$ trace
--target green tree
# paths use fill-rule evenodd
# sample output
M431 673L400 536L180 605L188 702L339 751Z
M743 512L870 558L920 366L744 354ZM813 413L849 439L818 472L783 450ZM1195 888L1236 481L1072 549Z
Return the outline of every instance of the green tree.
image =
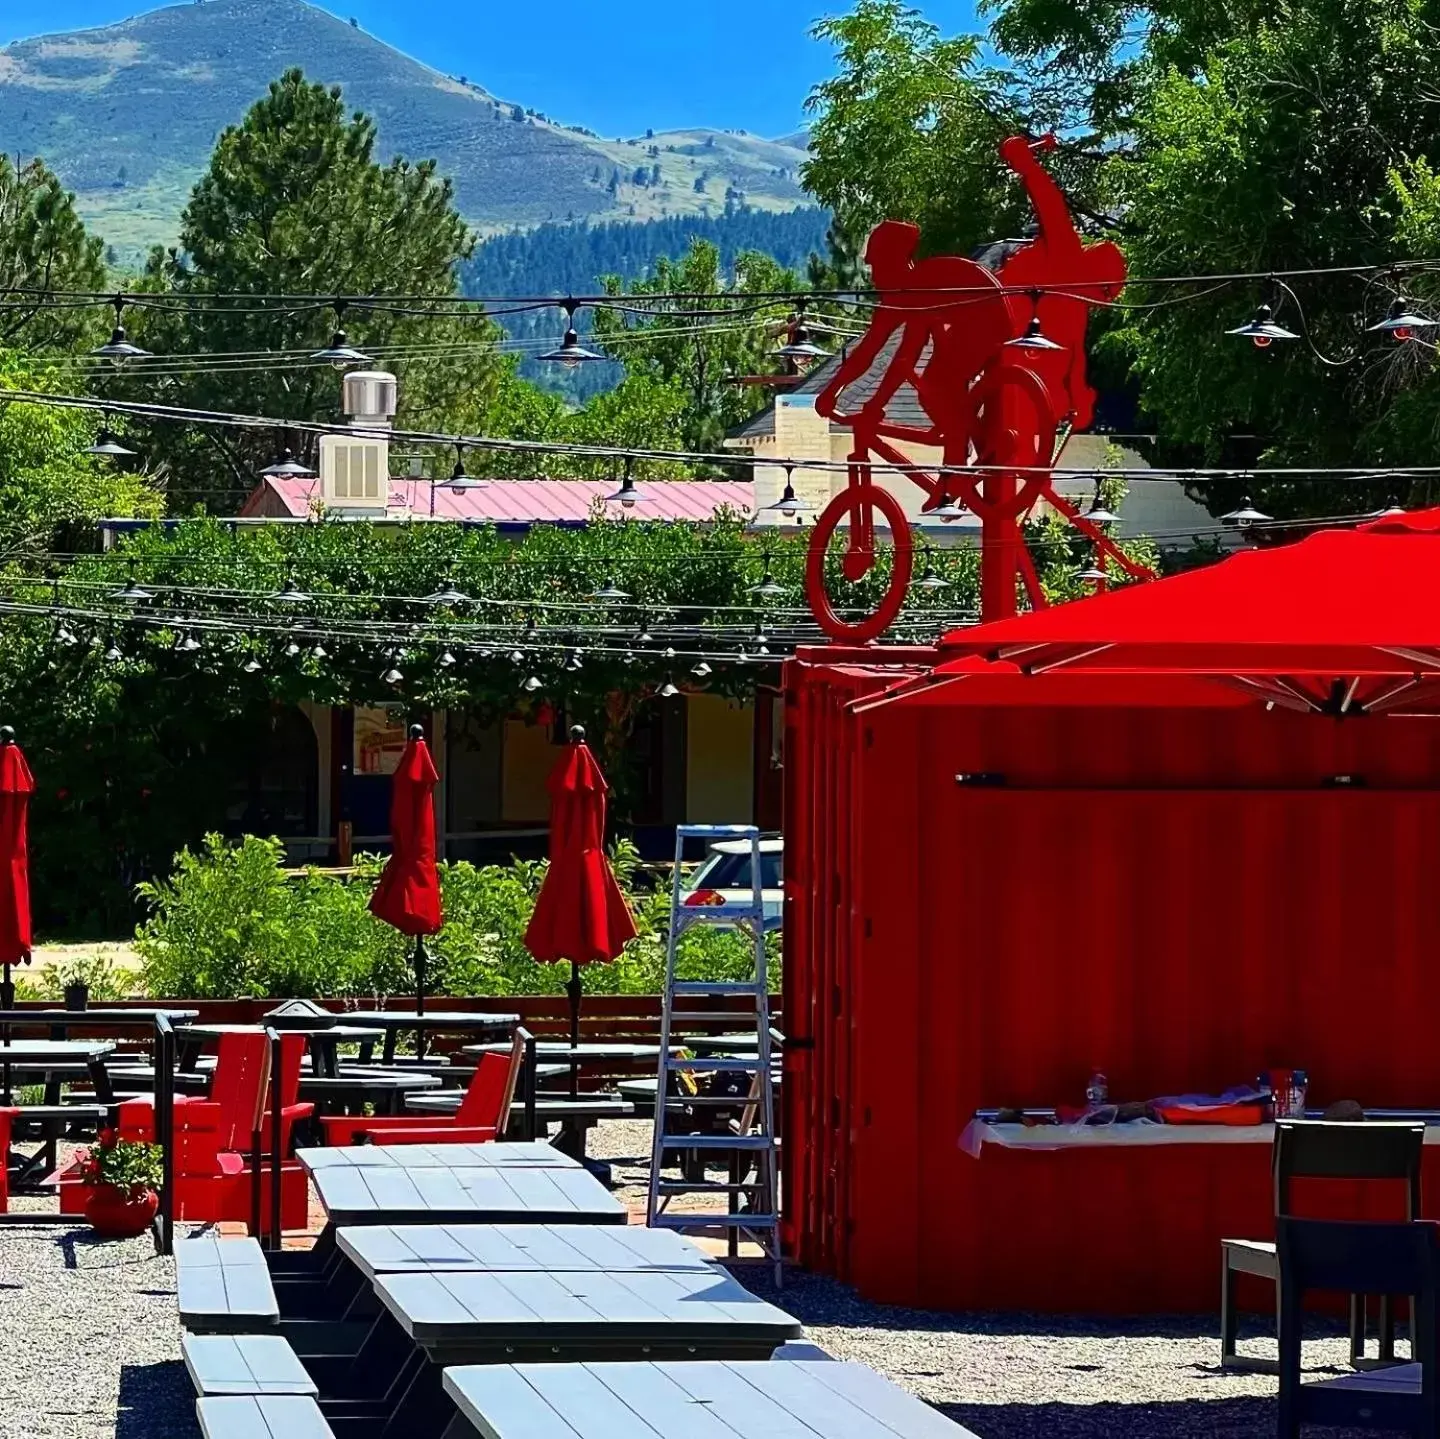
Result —
M498 332L477 308L443 304L457 291L456 264L471 253L473 239L454 207L450 182L437 178L433 161L378 163L374 121L359 113L347 117L340 90L310 83L292 69L220 141L184 212L178 248L152 253L145 281L158 300L135 317L138 339L159 357L194 357L189 365L170 364L159 383L136 376L135 392L185 406L303 420L335 418L340 384L329 367L308 361L337 328L334 310L322 302L284 306L259 297L279 295L375 294L414 297L408 314L361 306L345 317L351 342L401 377L401 420L419 427L471 431L492 409L502 370L489 345ZM278 439L258 433L156 427L148 447L170 467L172 500L183 506L198 499L223 512L253 488L255 471L273 459ZM217 293L257 297L254 303L207 304Z
M727 299L706 302L701 316L692 301L657 301L643 320L604 309L595 314L595 334L622 361L629 376L645 376L673 387L686 397L681 431L685 449L716 451L727 432L753 414L768 398L765 392L733 382L743 376L775 373L778 364L771 354L790 307L783 302L752 299L747 296L795 293L801 287L797 276L765 255L747 251L736 257L733 277L725 276L715 244L696 240L681 259L658 258L652 275L625 288L616 276L605 277L605 293L616 295L716 295L724 289Z
M99 517L155 516L163 511L163 498L143 473L123 469L82 453L95 437L96 426L88 412L6 401L4 392L19 390L59 393L69 382L62 372L41 368L33 361L0 352L0 565L24 565L33 572L34 564L62 538L64 548L89 547L91 536L80 532Z
M1109 179L1121 206L1132 274L1263 272L1429 258L1440 248L1440 208L1427 156L1440 148L1440 119L1427 102L1440 6L1425 0L1310 0L1280 8L1212 47L1195 75L1170 65L1133 105L1134 148L1108 162ZM1430 298L1436 290L1427 273L1297 280L1291 290L1233 286L1177 304L1136 308L1114 338L1139 380L1143 401L1164 439L1160 458L1201 458L1219 464L1420 464L1433 450L1440 410L1433 351L1366 333L1398 292ZM1394 495L1394 482L1272 481L1262 487L1241 477L1200 491L1217 514L1248 492L1275 516L1364 512ZM1225 333L1266 298L1277 305L1280 321L1303 338L1260 351ZM1401 502L1429 498L1422 487Z
M0 346L22 346L28 350L70 350L96 328L94 312L57 304L56 297L65 290L97 291L105 286L104 241L88 235L74 207L74 197L63 189L57 177L38 158L22 165L0 153L0 295L12 296L15 302L0 308Z
M863 235L883 218L907 219L919 224L928 250L965 253L982 243L1008 233L1029 217L1021 192L997 158L998 142L1024 123L1001 79L981 65L982 39L973 35L948 37L902 0L859 0L851 14L821 20L812 33L835 47L837 74L814 89L806 104L811 116L810 157L801 169L804 185L854 233Z

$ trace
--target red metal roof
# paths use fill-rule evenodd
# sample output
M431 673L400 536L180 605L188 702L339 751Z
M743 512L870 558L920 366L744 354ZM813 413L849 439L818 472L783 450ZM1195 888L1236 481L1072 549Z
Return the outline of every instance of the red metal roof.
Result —
M433 489L433 515L439 519L501 524L583 523L591 519L597 504L616 491L617 481L541 480L491 480L482 488L456 491L437 486ZM643 520L707 522L724 506L748 517L753 507L752 481L642 481L636 482L645 499L627 511L617 503L604 504L604 513L613 519L624 515ZM292 518L308 518L319 496L319 479L268 478L250 495L240 513L244 516L274 512L274 501ZM418 519L431 517L432 489L429 480L402 478L390 480L390 510L402 509Z

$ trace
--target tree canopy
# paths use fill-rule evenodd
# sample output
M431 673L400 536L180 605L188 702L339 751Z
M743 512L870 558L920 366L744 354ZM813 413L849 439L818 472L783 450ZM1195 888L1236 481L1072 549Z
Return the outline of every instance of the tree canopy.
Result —
M1103 356L1137 387L1155 461L1246 468L1263 463L1327 466L1424 463L1439 421L1433 349L1366 332L1398 294L1423 305L1434 292L1427 268L1402 268L1440 253L1440 188L1429 158L1440 140L1431 69L1440 6L1433 0L1246 0L1218 7L1205 0L988 0L989 35L947 36L900 0L858 0L850 14L820 22L815 33L835 46L838 74L812 92L812 158L804 179L846 233L860 234L885 215L916 220L927 250L963 251L1018 231L1031 217L995 153L1000 135L1057 129L1062 143L1049 162L1083 224L1105 228L1125 249L1133 278L1400 265L1395 274L1299 278L1291 285L1131 286L1114 313L1095 326ZM1276 516L1343 513L1384 502L1384 483L1274 482L1255 497ZM1243 322L1263 299L1279 306L1281 322L1302 338L1260 353L1224 331ZM1206 485L1201 495L1218 515L1253 483L1239 473L1233 482Z
M477 307L429 304L456 295L456 264L470 255L474 240L454 206L450 182L437 177L433 161L375 160L376 124L362 113L347 116L340 90L309 82L299 70L289 70L238 124L225 131L183 214L179 247L151 254L145 284L165 302L140 311L134 327L141 342L157 355L184 357L157 385L140 378L150 397L189 407L301 420L334 419L340 390L332 369L305 359L328 344L337 326L348 329L351 343L400 376L403 418L419 427L473 432L486 428L503 373L492 346L498 332ZM279 437L158 426L151 448L170 465L172 493L181 505L193 497L221 509L253 488L255 471L273 459ZM403 295L411 302L401 312L358 305L341 319L325 300L280 307L263 299L268 295ZM258 297L253 305L206 303L216 293Z

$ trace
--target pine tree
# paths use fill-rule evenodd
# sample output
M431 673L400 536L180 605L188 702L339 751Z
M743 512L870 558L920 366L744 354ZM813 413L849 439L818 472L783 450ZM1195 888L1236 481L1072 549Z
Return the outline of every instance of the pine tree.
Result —
M145 284L195 303L139 312L133 325L146 348L168 355L271 351L302 355L326 345L338 321L329 307L215 306L203 302L210 294L402 294L443 297L456 292L456 263L470 256L474 240L454 206L450 183L436 178L434 162L377 161L375 123L362 113L347 116L340 89L309 83L299 69L288 71L237 125L225 130L182 216L179 247L151 253ZM445 415L474 424L494 387L498 360L476 343L496 331L480 314L404 315L368 310L349 317L350 341L359 348L448 344L467 347L442 359L399 360L402 404L436 423ZM200 365L175 377L167 397L179 405L300 420L331 419L338 405L338 379L328 367L279 365L237 372ZM155 431L146 449L170 464L172 501L206 500L223 511L253 488L253 471L273 458L278 436L163 426ZM152 397L142 378L136 378L135 394Z

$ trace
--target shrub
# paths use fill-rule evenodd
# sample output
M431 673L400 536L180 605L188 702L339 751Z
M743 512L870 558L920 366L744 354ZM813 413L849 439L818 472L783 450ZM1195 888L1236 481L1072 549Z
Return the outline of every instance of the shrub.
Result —
M285 874L281 842L249 836L234 844L209 834L198 852L182 849L170 877L137 886L151 913L135 935L146 991L155 996L196 998L330 996L378 999L413 991L412 941L371 916L366 906L383 862L376 856L360 856L352 879L309 869L297 877ZM463 861L439 865L445 924L426 944L431 957L426 990L437 994L508 996L562 992L569 975L569 964L540 964L527 952L523 938L544 877L546 863L518 861L508 865L477 866ZM659 993L663 976L669 889L640 890L638 853L623 839L612 853L613 868L636 916L638 935L614 964L586 966L581 975L586 994ZM682 937L679 968L683 978L742 979L750 969L749 942L736 933L698 928ZM778 982L778 936L771 936L772 982Z

